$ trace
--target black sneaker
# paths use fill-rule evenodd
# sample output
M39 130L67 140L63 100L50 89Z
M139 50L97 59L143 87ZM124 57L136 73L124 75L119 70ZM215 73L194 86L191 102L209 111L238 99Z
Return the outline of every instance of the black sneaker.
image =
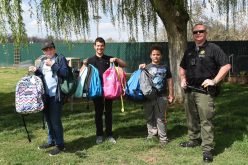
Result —
M209 163L213 162L213 156L211 152L210 151L206 151L204 152L203 153L203 161L207 163Z
M49 156L54 156L59 154L66 149L65 148L65 147L56 146L53 150L50 151Z
M182 147L189 147L194 148L192 147L200 146L200 143L196 141L188 141L184 142L181 142L179 145Z
M45 143L47 144L43 144L38 147L39 150L47 149L51 147L55 146L55 144L49 144Z

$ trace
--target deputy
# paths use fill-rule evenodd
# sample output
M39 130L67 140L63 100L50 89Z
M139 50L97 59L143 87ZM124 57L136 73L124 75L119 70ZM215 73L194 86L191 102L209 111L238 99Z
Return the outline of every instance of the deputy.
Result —
M185 109L187 118L188 132L189 141L179 143L181 147L195 147L201 145L203 152L203 162L213 162L213 153L214 147L213 142L214 138L212 121L214 114L215 109L214 106L214 98L218 93L218 89L217 85L220 81L224 79L231 67L229 63L227 55L223 51L220 47L213 43L211 43L206 40L207 34L207 29L205 25L199 23L194 26L192 30L195 44L186 50L180 64L179 72L181 81L181 86L185 91Z

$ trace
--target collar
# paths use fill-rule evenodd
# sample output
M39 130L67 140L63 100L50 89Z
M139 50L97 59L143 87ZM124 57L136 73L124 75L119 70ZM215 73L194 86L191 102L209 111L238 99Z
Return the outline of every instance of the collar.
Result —
M105 57L105 54L104 54L100 57L96 55L95 56L96 59L101 59Z
M207 45L210 43L206 40L203 44L204 45L202 45L197 48L204 48L208 46ZM195 43L195 47L196 49L197 47Z

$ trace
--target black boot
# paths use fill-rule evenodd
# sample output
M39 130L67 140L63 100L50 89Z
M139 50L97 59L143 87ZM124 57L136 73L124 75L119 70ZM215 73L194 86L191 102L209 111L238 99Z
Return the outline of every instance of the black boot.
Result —
M206 151L204 152L203 153L203 161L207 163L213 162L213 155L211 151Z

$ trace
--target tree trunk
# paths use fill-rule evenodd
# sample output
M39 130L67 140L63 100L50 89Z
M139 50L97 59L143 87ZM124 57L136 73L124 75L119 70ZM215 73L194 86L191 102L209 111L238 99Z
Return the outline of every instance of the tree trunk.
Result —
M169 28L165 28L167 29L168 41L169 52L169 56L171 71L173 75L174 85L175 94L176 98L177 101L182 102L183 100L183 94L182 90L180 86L179 67L182 57L187 46L187 29L187 24L185 27L184 32L178 30L177 25L172 22L169 23L169 20L168 23ZM183 22L179 25L182 26Z
M175 93L176 101L182 102L183 100L183 94L182 90L180 86L179 69L180 62L185 51L187 46L187 23L189 19L189 16L185 8L186 5L184 0L170 1L172 0L150 0L152 4L162 21L166 29L168 37L169 57L170 62L170 66L174 82L174 89Z

